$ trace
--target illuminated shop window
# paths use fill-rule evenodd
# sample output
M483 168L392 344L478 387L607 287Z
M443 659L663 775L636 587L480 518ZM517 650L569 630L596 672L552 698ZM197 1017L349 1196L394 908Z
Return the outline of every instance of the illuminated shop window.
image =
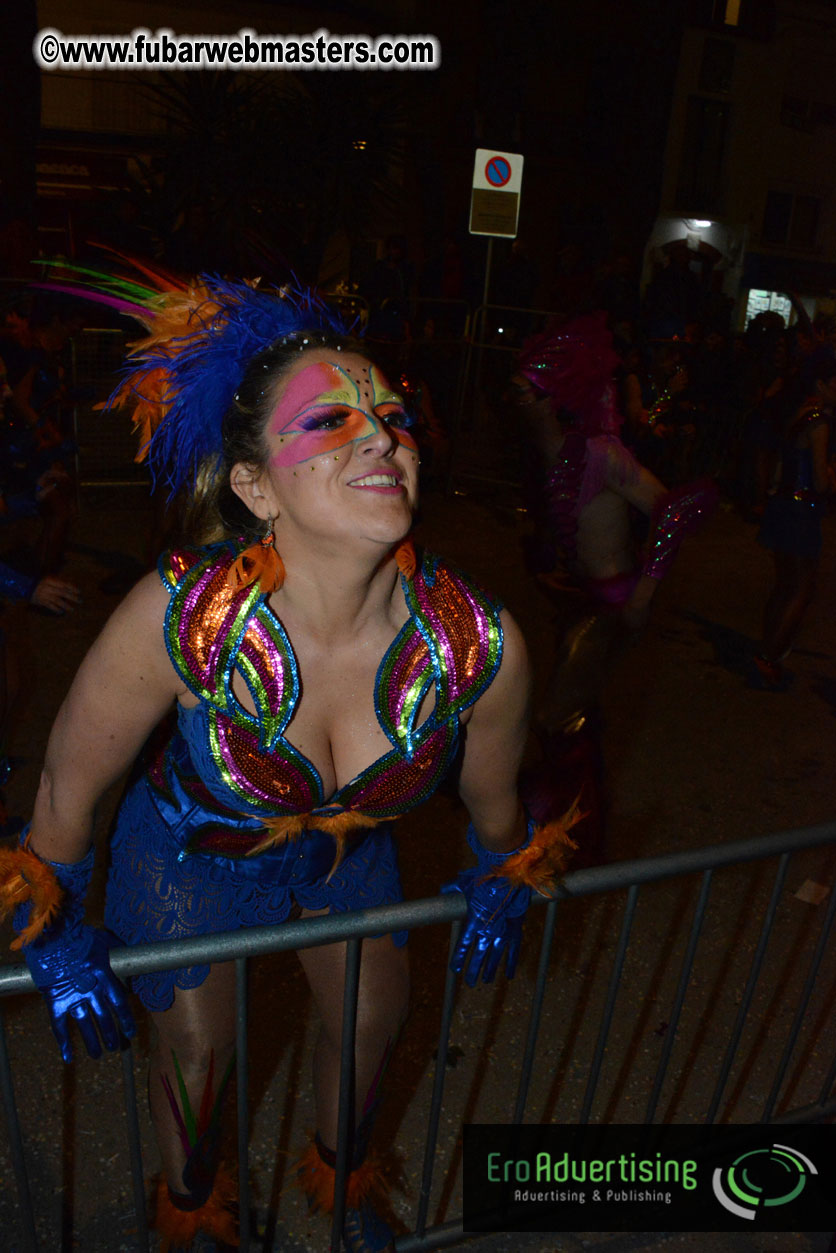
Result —
M777 312L784 318L785 324L789 325L792 308L790 300L782 292L769 291L761 289L749 289L745 317L745 322L747 326L754 317L763 312Z

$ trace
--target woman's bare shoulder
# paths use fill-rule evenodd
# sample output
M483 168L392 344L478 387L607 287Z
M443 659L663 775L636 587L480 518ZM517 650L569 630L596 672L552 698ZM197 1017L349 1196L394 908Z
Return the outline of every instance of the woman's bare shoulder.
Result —
M102 673L144 675L173 693L182 688L171 663L165 643L164 623L170 596L156 571L143 576L117 607L107 622L84 662L82 669Z

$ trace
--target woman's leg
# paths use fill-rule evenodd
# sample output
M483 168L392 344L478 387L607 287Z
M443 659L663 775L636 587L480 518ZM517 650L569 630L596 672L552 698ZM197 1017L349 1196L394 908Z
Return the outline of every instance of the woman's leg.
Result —
M176 991L172 1008L152 1015L155 1030L149 1078L149 1095L152 1118L165 1173L158 1199L157 1225L174 1248L186 1247L198 1229L233 1244L236 1238L233 1214L229 1206L235 1195L227 1180L217 1181L221 1113L233 1066L235 1037L234 964L225 963L213 966L207 979L198 988Z
M377 1100L380 1081L408 1009L409 977L406 949L395 947L389 935L375 939L365 939L362 944L355 1043L355 1126L362 1140ZM321 1024L314 1059L314 1086L319 1136L327 1147L336 1147L337 1135L342 1019L342 995L347 945L340 943L300 951L299 956L318 1008ZM315 916L309 911L303 911L304 916Z
M387 937L362 941L355 1043L355 1106L342 1241L350 1253L391 1253L393 1246L392 1230L382 1214L387 1210L387 1191L383 1172L366 1151L383 1075L407 1011L409 978L406 953ZM305 950L299 954L321 1016L321 1026L314 1059L314 1081L318 1128L316 1140L300 1164L299 1181L313 1207L331 1211L334 1203L342 1018L342 994L347 946L340 944Z
M769 662L777 664L791 646L807 608L814 594L817 563L816 558L804 558L777 551L774 555L775 567L775 585L764 612L762 656Z

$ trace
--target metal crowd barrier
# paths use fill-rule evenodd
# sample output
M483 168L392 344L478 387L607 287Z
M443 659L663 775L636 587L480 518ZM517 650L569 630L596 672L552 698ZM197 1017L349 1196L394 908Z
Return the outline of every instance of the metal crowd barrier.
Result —
M613 1023L625 973L640 889L698 874L701 880L669 1009L664 1042L646 1098L643 1122L652 1123L657 1117L663 1084L669 1076L680 1027L717 870L779 858L767 903L750 925L757 936L736 1014L724 1041L711 1037L712 1092L704 1108L687 1120L716 1122L745 1030L752 1027L755 990L762 984L773 990L782 986L765 960L792 856L836 842L836 822L767 836L568 873L555 898L545 903L545 919L519 1072L505 1081L511 1121L523 1122L529 1100L559 910L583 898L626 894L582 1098L573 1118L562 1109L560 1122L590 1122L606 1054L613 1050ZM251 928L244 931L117 950L112 957L113 968L120 977L218 960L235 961L237 994L237 1076L240 1094L248 1092L248 1054L246 960L255 956L342 941L348 942L344 997L337 1175L337 1205L332 1227L331 1250L339 1250L349 1127L353 1102L352 1074L361 942L364 936L437 924L452 925L451 947L457 942L465 912L464 899L456 894L353 913ZM836 893L832 887L817 936L809 934L810 957L793 1003L772 1015L787 1026L781 1035L768 1033L776 1061L758 1119L765 1123L812 1122L835 1113L836 1055L824 1058L817 1098L800 1107L776 1113L820 975L836 911ZM458 979L448 971L445 976L432 1093L427 1114L422 1174L412 1231L396 1240L398 1253L457 1245L463 1238L461 1218L429 1226L429 1212ZM18 1198L20 1230L25 1253L39 1252L23 1134L17 1112L4 1017L0 1011L0 1080ZM149 1250L132 1048L121 1053L138 1250ZM247 1099L239 1099L237 1139L240 1167L240 1244L241 1253L251 1249ZM0 968L0 1010L3 997L32 991L33 983L24 966ZM831 1040L834 1034L823 1027L819 1013L819 1035ZM749 891L746 904L753 904L757 893ZM46 1038L37 1048L54 1048ZM730 978L726 963L720 975Z
M504 397L515 356L528 338L543 329L556 314L554 310L482 304L474 311L463 360L455 407L451 415L451 451L446 488L449 494L459 479L484 483L492 486L518 488L521 480L516 424L509 425Z

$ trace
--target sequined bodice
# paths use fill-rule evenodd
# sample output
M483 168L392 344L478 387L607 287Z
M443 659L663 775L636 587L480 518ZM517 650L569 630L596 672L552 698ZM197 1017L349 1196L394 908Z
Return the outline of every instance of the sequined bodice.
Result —
M575 432L568 432L555 464L549 472L547 480L547 496L548 508L557 541L567 561L571 564L576 558L578 518L578 504L587 456L587 440Z
M570 567L577 557L578 522L581 512L607 484L608 474L623 484L636 481L639 467L630 453L616 436L608 431L590 437L577 430L569 429L554 464L548 474L546 482L547 507L556 538Z
M471 582L439 560L426 555L413 579L401 581L409 616L380 663L375 680L375 707L380 725L393 747L329 797L315 766L284 737L301 694L297 662L283 626L257 588L229 589L226 576L237 552L229 543L202 550L179 550L164 557L159 570L171 597L166 617L166 643L176 671L199 700L197 709L180 713L180 733L150 773L154 786L170 794L174 775L183 776L184 746L200 783L193 783L203 798L248 821L301 814L355 810L376 820L392 818L419 804L434 791L455 756L460 713L478 699L495 675L503 654L499 607ZM246 682L256 712L249 712L233 693L232 676L236 669ZM419 724L422 703L434 685L432 712Z

